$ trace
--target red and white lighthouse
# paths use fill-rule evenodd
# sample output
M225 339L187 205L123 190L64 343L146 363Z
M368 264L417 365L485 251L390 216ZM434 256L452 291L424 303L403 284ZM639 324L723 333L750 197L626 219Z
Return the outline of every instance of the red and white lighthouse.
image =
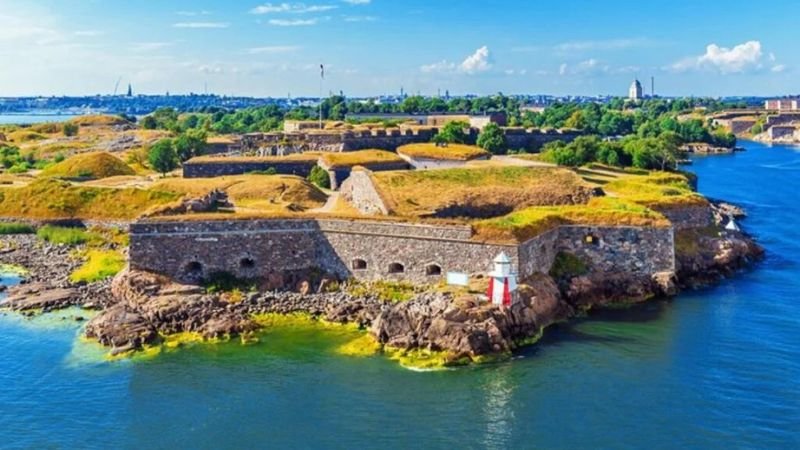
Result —
M516 303L517 297L517 280L516 275L512 270L512 263L509 257L503 252L494 259L494 270L487 275L490 277L489 282L488 297L493 305L505 307L509 307Z

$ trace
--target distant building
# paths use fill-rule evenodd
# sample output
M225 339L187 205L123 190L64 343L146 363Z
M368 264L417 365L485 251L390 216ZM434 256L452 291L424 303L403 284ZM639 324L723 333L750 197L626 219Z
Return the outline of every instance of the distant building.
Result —
M631 85L629 89L629 100L633 101L637 101L642 100L644 96L643 93L643 88L641 83L636 78Z
M132 85L130 84L128 84L127 95L127 97L131 97L133 96Z
M772 99L765 101L765 110L790 111L796 111L800 110L800 102L796 99Z

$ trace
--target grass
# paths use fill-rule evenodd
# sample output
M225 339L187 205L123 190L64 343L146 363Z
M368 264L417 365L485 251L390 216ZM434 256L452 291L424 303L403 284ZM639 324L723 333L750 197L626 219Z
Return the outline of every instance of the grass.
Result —
M36 233L39 238L49 243L55 244L72 245L79 245L84 244L92 240L97 239L97 235L90 233L85 230L79 228L63 227L47 225L40 228Z
M331 153L325 153L320 158L324 165L330 168L335 168L359 166L363 166L367 167L371 165L386 163L401 163L405 161L394 153L381 150L360 150L362 151Z
M130 188L121 189L80 186L50 178L36 180L25 186L0 188L0 216L42 219L72 218L89 219L133 219L154 207L172 202L179 198L179 194L151 189L147 190Z
M223 190L229 195L229 199L238 207L262 211L293 212L322 207L327 199L327 195L305 180L299 177L286 175L250 175L200 179L189 179L175 178L162 180L151 187L152 190L168 192L194 197L202 196L214 189Z
M550 275L556 280L565 279L570 279L579 276L584 275L589 272L589 268L585 262L573 254L566 252L559 252L556 256L554 263L550 271Z
M41 175L43 176L65 178L88 178L99 179L116 176L128 176L135 175L135 171L120 159L106 152L93 152L75 155L44 170Z
M450 144L446 147L442 147L432 143L423 143L419 144L408 144L397 149L398 153L412 158L455 161L467 161L483 157L489 157L490 153L478 147L459 144Z
M563 225L636 226L667 227L671 224L664 216L648 208L629 201L607 197L593 198L587 205L573 205L529 208L515 212L502 217L474 222L475 239L482 241L499 242L522 242L548 231Z
M692 190L688 177L680 173L654 172L648 175L623 177L605 184L604 189L607 193L647 207L656 208L664 208L690 206L701 206L708 205L708 201L703 197Z
M377 281L369 283L353 283L348 286L347 290L349 294L355 297L361 297L374 296L383 301L393 303L404 302L412 299L416 291L415 286L406 282Z
M91 249L86 254L86 260L83 265L73 272L70 276L70 280L74 283L84 282L89 283L101 281L114 276L124 268L125 264L125 258L119 251L113 250L107 250Z
M107 115L83 115L69 120L69 122L82 126L111 126L127 124L128 121L119 116Z
M30 225L21 223L0 223L0 235L6 235L29 234L34 234L36 231L34 227Z
M532 206L569 204L586 202L592 194L591 188L573 172L567 169L543 167L518 167L488 166L484 167L420 171L402 171L380 172L371 175L381 195L394 215L410 217L455 217L468 214L459 214L459 206L463 212L483 210L482 215L472 213L472 217L489 217L505 214L511 211ZM500 214L491 214L491 210L497 210ZM452 213L445 215L448 210Z

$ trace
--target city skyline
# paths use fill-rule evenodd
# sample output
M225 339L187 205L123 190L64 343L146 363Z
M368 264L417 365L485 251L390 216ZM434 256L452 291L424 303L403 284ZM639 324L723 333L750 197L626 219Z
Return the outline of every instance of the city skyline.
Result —
M505 2L502 7L481 2L354 0L335 0L303 3L238 1L233 5L214 0L163 2L146 6L115 1L41 0L31 2L0 0L0 56L7 62L0 76L0 96L111 94L120 78L122 93L130 82L138 94L199 92L260 97L319 96L319 64L326 65L324 90L362 96L398 93L401 87L410 94L434 95L449 89L451 94L534 93L561 95L625 95L632 80L638 77L650 94L650 76L656 77L656 93L666 95L780 95L796 92L792 78L798 60L791 48L792 21L800 7L788 1L773 1L766 16L754 2L732 1L723 8L684 1L617 2L612 7L579 0L538 6L519 1Z

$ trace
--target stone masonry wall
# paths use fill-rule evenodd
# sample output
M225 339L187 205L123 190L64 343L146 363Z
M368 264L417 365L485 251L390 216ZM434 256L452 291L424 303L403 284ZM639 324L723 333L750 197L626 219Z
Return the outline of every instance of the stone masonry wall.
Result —
M651 274L662 272L675 272L674 251L674 232L672 228L605 227L577 226L565 226L560 228L557 250L570 253L589 263L591 270L603 273L618 273Z
M240 175L258 171L264 171L274 168L277 174L292 175L296 175L305 178L310 174L311 169L317 164L313 161L285 162L255 161L247 161L247 162L231 160L232 161L200 161L196 162L188 161L183 164L183 178L210 178L224 176Z
M676 230L680 230L692 228L704 228L712 225L714 221L712 211L709 205L703 206L696 206L677 208L654 208L660 213L667 217L673 225Z
M227 272L243 278L267 278L274 274L317 269L343 278L404 280L422 284L438 282L449 272L461 272L473 275L487 273L495 256L501 252L507 253L523 279L537 272L548 273L559 250L569 252L588 262L593 270L600 272L624 272L649 274L674 271L674 240L672 228L598 227L567 226L544 234L519 245L486 244L470 240L472 232L469 226L441 226L332 219L277 219L203 222L140 222L131 225L130 264L133 269L160 273L182 281L196 281L215 272Z
M388 207L385 203L376 189L369 172L364 170L354 170L349 177L342 185L340 190L342 197L363 214L374 215L387 215L389 211Z

